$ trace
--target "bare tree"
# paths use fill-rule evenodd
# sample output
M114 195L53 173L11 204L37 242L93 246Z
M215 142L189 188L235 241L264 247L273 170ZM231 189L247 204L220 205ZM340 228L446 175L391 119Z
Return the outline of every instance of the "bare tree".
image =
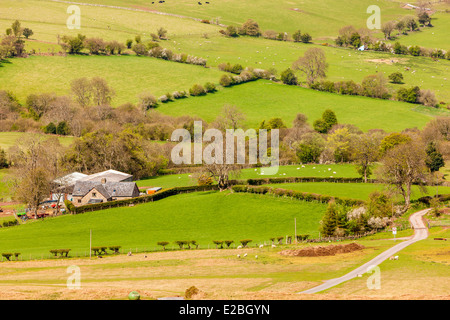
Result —
M71 82L71 89L72 93L75 97L75 99L78 103L80 106L85 107L89 105L90 103L92 94L91 89L90 81L86 78L78 78L80 79L76 79Z
M328 64L326 60L325 54L323 50L319 48L310 48L305 52L304 56L299 58L298 60L293 63L292 68L295 70L299 70L305 74L307 81L309 85L313 84L318 78L326 78L326 72L328 68Z
M372 172L372 167L374 162L378 160L380 153L380 144L382 139L382 135L375 133L363 133L365 134L355 136L354 147L354 158L359 172L363 177L366 183L368 178Z
M235 130L243 126L245 120L245 116L236 106L232 105L225 105L222 110L221 113L213 124L217 129L224 131L227 129L231 129Z

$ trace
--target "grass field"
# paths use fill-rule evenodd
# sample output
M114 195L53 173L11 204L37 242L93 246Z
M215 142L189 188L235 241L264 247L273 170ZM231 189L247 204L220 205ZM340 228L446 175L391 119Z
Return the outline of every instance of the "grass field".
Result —
M171 248L175 240L197 240L201 248L214 247L213 240L234 240L237 246L242 239L253 239L253 244L266 241L273 237L290 235L294 233L294 218L297 218L297 229L299 234L318 235L319 222L327 205L314 203L304 203L288 199L278 199L247 194L232 194L228 192L202 192L175 196L148 204L144 204L129 208L111 209L77 215L69 215L38 221L32 221L20 226L0 229L0 252L19 251L28 259L29 254L37 257L49 255L48 249L69 248L75 253L89 254L89 229L93 234L93 246L121 245L124 250L139 248L140 250L157 248L157 241L169 241Z
M218 82L222 71L212 70L197 66L165 61L156 58L129 56L112 56L108 57L94 56L70 56L66 57L56 56L51 57L33 56L26 59L11 59L9 64L0 69L0 89L12 91L23 104L30 93L53 92L60 95L70 94L70 84L73 79L84 77L91 78L96 76L105 78L116 93L112 105L117 106L126 102L137 103L139 94L147 90L157 97L166 93L171 93L176 90L188 90L195 83L203 84L208 81Z
M354 165L350 164L332 164L328 165L292 165L280 166L277 174L273 175L261 174L261 170L265 168L252 169L254 168L245 169L241 170L240 175L232 178L239 179L248 179L278 177L329 177L331 172L336 172L335 177L345 177L349 178L354 177L359 177ZM136 181L137 185L140 187L159 187L166 188L198 185L194 175L187 173L185 174L176 174L157 176Z
M288 127L291 127L296 114L303 113L308 117L308 122L312 124L315 120L320 118L325 109L332 109L336 114L339 123L352 124L365 131L377 128L388 132L397 131L412 127L423 128L437 111L426 107L394 101L389 101L356 96L346 96L279 84L264 80L260 80L255 82L242 84L231 88L225 88L215 93L200 97L194 97L162 105L157 109L163 113L178 116L186 114L199 117L209 122L214 120L220 113L224 105L228 104L235 105L246 117L245 126L257 128L262 121L275 117L280 117Z
M265 0L258 0L240 1L236 0L218 1L213 0L208 4L198 5L196 1L180 0L175 2L167 1L163 4L156 2L152 6L151 2L140 0L135 1L125 0L111 0L108 4L119 6L125 6L133 8L144 8L204 19L212 19L220 17L220 23L228 25L240 25L250 18L258 22L262 30L272 29L281 32L293 32L298 29L310 33L313 37L326 39L337 34L339 29L344 25L353 24L357 29L366 26L366 20L371 15L366 13L367 8L374 3L367 0L350 0L342 1L338 7L333 0L328 0L319 2L310 0L304 1L297 0L289 1L285 0L276 2ZM384 19L393 19L409 12L400 8L395 2L383 0L376 3L381 9ZM86 0L85 3L103 3L97 0Z
M301 183L272 184L267 186L275 188L281 188L291 190L314 193L331 196L351 198L356 199L367 200L372 192L377 190L380 191L387 191L389 190L386 185L369 183L368 184L362 183L338 183L316 182L305 182ZM428 193L426 194L421 193L418 187L413 186L412 200L428 195L433 195L437 192L435 187L427 187ZM450 194L450 187L439 187L439 194ZM402 199L399 195L398 200Z
M17 143L17 141L21 139L27 135L29 135L32 133L16 132L0 132L0 148L6 151ZM59 136L58 138L62 146L68 146L72 143L74 138L72 137L66 136L68 137ZM42 136L46 136L43 133Z

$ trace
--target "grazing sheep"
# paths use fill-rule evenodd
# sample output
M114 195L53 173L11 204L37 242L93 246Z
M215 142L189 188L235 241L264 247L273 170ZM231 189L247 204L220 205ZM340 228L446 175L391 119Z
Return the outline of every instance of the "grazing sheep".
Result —
M237 257L240 258L240 254L237 254Z
M272 248L276 248L276 244L275 246L273 243Z
M243 246L238 246L237 249L241 249L242 247Z
M245 253L244 256L245 258L247 255L247 253Z
M255 259L259 258L257 257L259 256L255 255Z
M259 247L259 248L263 248L265 246L261 244Z

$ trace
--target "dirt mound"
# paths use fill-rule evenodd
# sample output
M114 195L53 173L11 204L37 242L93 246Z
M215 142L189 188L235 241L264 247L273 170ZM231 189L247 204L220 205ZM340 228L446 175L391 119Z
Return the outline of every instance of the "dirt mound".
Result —
M365 248L364 246L356 243L351 243L346 245L338 244L340 245L317 246L304 248L296 250L285 250L280 252L280 254L288 256L300 256L304 257L327 256L331 256L336 254L353 252L354 251L361 250Z

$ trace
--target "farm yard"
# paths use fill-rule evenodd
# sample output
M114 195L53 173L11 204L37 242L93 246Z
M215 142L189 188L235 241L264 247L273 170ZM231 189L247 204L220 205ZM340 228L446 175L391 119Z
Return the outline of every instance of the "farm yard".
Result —
M414 1L409 4L388 0L373 2L367 0L321 1L199 1L85 0L76 3L56 0L5 1L0 2L0 299L75 300L126 300L136 290L144 301L172 297L188 300L274 300L449 299L450 175L450 46L448 35L450 5L449 1ZM369 271L314 294L301 293L345 276L372 261L383 271L381 289L371 290ZM241 155L227 152L252 143L257 136L256 162L245 154L244 164L235 162ZM81 290L69 290L67 269L81 267ZM237 147L224 133L242 128L247 135ZM377 7L380 11L381 26L370 28L370 21L377 22ZM279 165L275 174L268 170L268 161ZM196 143L201 133L201 149Z

